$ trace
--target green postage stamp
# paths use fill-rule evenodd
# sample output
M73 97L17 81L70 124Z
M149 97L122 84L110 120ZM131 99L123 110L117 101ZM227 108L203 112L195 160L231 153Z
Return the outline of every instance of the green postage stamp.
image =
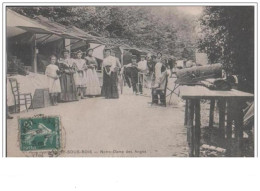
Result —
M19 119L20 143L20 147L21 151L45 150L55 150L60 149L61 145L60 133L60 120L58 116L42 116L44 117L27 118L23 118Z

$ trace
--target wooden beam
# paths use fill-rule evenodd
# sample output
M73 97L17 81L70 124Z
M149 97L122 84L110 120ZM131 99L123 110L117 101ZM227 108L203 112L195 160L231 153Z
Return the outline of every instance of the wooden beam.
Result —
M190 100L188 100L188 109L187 113L188 111L187 118L188 116L187 121L187 139L189 147L189 156L192 157L194 156L194 128L193 124L194 116L194 100L192 99Z
M187 118L188 112L188 101L186 98L185 103L186 101L185 106L185 112L184 125L187 125L187 120L188 116Z
M200 146L201 132L200 127L201 129L200 113L200 101L198 98L195 102L195 121L194 136L194 140L195 146L194 144L195 153L195 157L199 157L200 155Z
M214 124L214 117L215 103L215 99L211 99L210 102L210 106L209 121L209 127L212 128Z
M220 138L224 140L225 136L225 121L226 105L226 101L224 99L220 99L219 102L219 132Z
M228 100L227 103L227 122L226 131L227 137L226 141L227 145L227 156L231 156L232 144L232 124L233 118L232 111L233 113L232 109L233 111L232 104L232 100Z
M37 73L38 69L37 71L37 47L36 34L34 34L33 37L34 44L33 47L33 67L34 73Z
M235 124L235 156L240 157L242 156L242 149L243 129L243 115L244 117L243 110L242 105L243 105L241 100L235 103L235 112L234 116Z

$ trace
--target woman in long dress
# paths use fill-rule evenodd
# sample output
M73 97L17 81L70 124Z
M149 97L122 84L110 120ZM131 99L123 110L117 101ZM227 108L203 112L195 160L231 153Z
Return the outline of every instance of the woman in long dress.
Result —
M59 100L63 102L72 101L76 101L78 100L77 93L77 89L75 84L74 75L76 72L75 68L73 65L73 59L70 58L69 52L68 50L64 50L63 53L64 57L59 59L58 62L59 68L61 72L60 83L61 81L61 92L59 98Z
M86 86L87 88L86 81L86 75L85 70L87 69L86 67L86 63L85 59L82 59L82 51L79 50L77 53L77 57L78 58L74 59L74 65L76 69L76 72L74 76L75 82L77 89L77 93L80 98L81 96L81 99L84 99L84 97L86 94Z
M97 77L96 69L98 65L96 60L95 57L92 56L93 52L93 49L88 49L86 53L87 53L87 57L85 57L87 67L86 74L86 87L87 85L86 94L88 96L94 96L99 95L101 94L101 90L98 75Z
M45 75L47 75L49 91L52 104L53 105L57 105L57 101L58 93L62 92L61 91L61 89L59 77L59 69L57 65L56 64L56 56L52 55L51 58L51 62L46 68Z
M103 96L107 99L115 99L119 98L118 85L118 75L119 69L121 66L119 60L112 56L111 55L111 49L105 49L105 53L106 57L103 61L103 77L102 96Z

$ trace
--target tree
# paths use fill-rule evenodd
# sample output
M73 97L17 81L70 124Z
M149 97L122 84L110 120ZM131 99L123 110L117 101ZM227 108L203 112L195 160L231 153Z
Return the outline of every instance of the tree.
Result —
M185 47L195 43L194 35L194 18L183 17L179 16L182 15L176 11L174 7L138 7L134 6L120 7L103 6L91 7L66 7L56 6L54 7L12 7L13 10L21 14L31 18L34 18L39 15L49 18L49 19L67 26L72 25L89 32L91 34L98 34L109 39L114 39L112 43L125 43L131 46L135 46L141 49L151 49L155 52L161 51L163 54L174 55L181 55L182 51L178 48L181 42Z
M213 6L215 7L206 7L206 8L202 17L200 20L202 37L199 41L199 46L200 50L205 52L208 54L209 58L212 63L220 62L222 63L227 74L231 75L235 74L240 76L244 83L240 84L241 91L242 90L254 92L254 7L246 6L226 7L220 6L222 7Z

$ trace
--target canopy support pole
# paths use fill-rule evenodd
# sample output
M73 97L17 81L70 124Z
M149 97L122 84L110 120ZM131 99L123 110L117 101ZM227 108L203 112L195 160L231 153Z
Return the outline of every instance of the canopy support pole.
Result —
M36 48L37 43L36 38L36 34L34 34L33 41L34 39L33 52L33 67L34 73L37 73L37 46Z

